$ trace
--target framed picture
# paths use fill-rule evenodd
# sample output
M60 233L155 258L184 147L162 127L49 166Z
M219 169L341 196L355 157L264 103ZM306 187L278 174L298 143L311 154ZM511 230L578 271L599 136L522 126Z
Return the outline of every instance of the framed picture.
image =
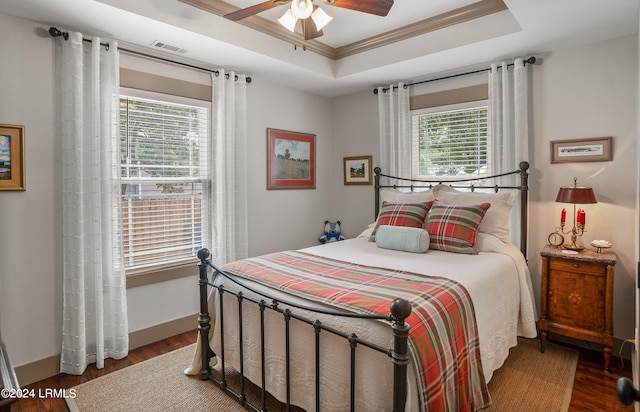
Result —
M267 128L267 189L315 189L315 135Z
M344 185L372 185L372 155L366 156L344 157Z
M24 139L24 126L0 124L0 190L13 191L25 191Z
M597 138L551 141L551 163L587 162L608 161L612 161L612 137L601 137Z

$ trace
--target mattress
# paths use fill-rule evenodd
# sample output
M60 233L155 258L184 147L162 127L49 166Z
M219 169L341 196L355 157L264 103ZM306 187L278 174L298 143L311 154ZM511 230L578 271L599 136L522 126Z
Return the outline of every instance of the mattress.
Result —
M488 234L480 234L476 246L480 252L475 256L430 250L426 253L411 253L380 248L373 242L369 242L366 236L302 249L306 253L363 265L382 267L424 275L450 278L463 285L471 297L475 310L483 372L487 382L506 359L510 348L517 344L517 336L536 337L536 312L529 273L524 257L517 247ZM388 358L365 348L359 350L356 366L356 410L391 410L392 367ZM347 410L349 375L349 349L344 340L323 333L321 355L323 362L321 373L322 389L321 400L322 410ZM305 325L291 324L291 334L293 386L291 392L291 403L309 410L315 409L315 364L309 352L314 345L315 337L312 329ZM282 315L273 314L266 319L266 333L268 337L266 377L267 391L282 401L286 400L284 341ZM366 321L318 315L296 309L296 313L314 319L318 318L325 324L345 331L384 347L391 347L390 326L378 321ZM259 316L256 309L246 308L243 312L245 373L249 379L259 384L261 379ZM236 332L238 319L237 303L226 297L224 305L225 327L225 362L239 368L239 340ZM210 309L214 322L210 344L217 354L221 353L220 340L220 312L215 310L214 301L220 298L217 294L210 301ZM407 410L419 410L423 407L418 400L414 365L408 365L409 388ZM279 292L269 291L275 296L313 307L326 306ZM192 363L185 372L196 375L200 369L199 345ZM232 282L219 277L216 282L237 288ZM244 281L257 290L266 288L252 282Z

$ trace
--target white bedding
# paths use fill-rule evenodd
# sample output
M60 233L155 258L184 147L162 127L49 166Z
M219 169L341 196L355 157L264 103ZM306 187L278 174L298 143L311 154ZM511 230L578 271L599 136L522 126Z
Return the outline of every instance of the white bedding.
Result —
M493 236L480 233L476 245L480 251L479 255L466 255L430 250L424 254L410 253L378 248L375 243L366 241L362 238L353 239L347 248L344 243L335 243L308 248L303 250L314 254L366 265L386 267L418 273L445 277L455 280L465 286L471 297L474 305L480 338L480 346L483 368L488 383L494 371L503 364L510 348L516 345L518 336L533 338L537 336L536 325L536 310L529 271L522 253L514 245L505 243Z
M487 383L507 358L510 348L517 344L517 336L536 337L536 312L529 273L524 257L514 245L506 244L494 236L480 234L476 245L481 252L477 255L466 255L430 250L425 254L404 252L379 248L364 237L301 249L313 254L370 266L377 266L454 279L466 287L474 304L479 336L482 365ZM392 380L391 363L387 357L361 347L357 365L357 410L390 410ZM324 332L320 339L333 346L324 346L320 355L324 366L321 372L323 383L328 388L321 396L322 410L337 411L345 410L348 399L349 365L348 344ZM309 328L292 322L292 366L293 374L292 403L308 410L314 410L315 396L313 392L315 371L313 352L315 335ZM267 319L267 333L271 339L267 370L267 390L281 400L285 399L284 338L282 316L276 314ZM322 322L345 330L385 347L389 347L391 342L390 327L386 324L375 321L366 322L343 318L309 315L312 319L320 318ZM259 318L245 305L243 314L245 349L245 374L254 382L260 383ZM239 356L237 334L232 332L236 327L231 323L237 320L237 304L231 295L225 299L225 361L238 368ZM210 311L215 322L210 343L215 353L220 354L219 319L210 298ZM409 368L409 393L407 410L418 410L414 375L411 364ZM186 374L198 374L200 369L200 345ZM290 301L301 301L294 297L286 296Z

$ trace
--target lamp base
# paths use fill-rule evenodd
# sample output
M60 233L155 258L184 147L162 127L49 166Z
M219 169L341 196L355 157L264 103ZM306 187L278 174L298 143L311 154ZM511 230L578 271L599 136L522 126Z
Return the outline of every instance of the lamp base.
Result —
M584 249L584 248L585 247L574 244L564 244L563 247L565 249L577 251L580 251Z

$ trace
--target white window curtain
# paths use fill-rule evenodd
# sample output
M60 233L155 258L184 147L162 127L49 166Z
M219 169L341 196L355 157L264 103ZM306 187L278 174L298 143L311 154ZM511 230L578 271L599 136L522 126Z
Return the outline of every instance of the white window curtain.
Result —
M409 90L403 82L395 86L391 84L386 91L382 87L378 88L379 127L380 135L380 166L384 174L400 177L411 177L412 155L411 123L409 99Z
M503 62L499 65L493 63L489 71L489 131L491 138L490 156L491 162L490 170L493 175L518 170L520 162L529 160L528 89L528 69L523 59L519 58L511 65L507 62ZM519 228L520 208L517 203L510 217L510 225L514 228ZM512 175L503 178L501 184L520 185L519 175ZM511 241L518 246L520 237L519 231L511 230Z
M212 239L210 247L213 263L219 265L248 257L247 169L246 148L247 133L246 128L246 76L220 70L217 75L212 73L212 118L211 173L211 205L210 216Z
M81 33L70 32L67 40L61 39L56 47L58 118L62 150L63 264L63 306L61 372L71 374L82 374L89 363L95 363L98 368L104 368L104 358L122 359L128 352L128 333L125 274L122 263L120 237L120 182L118 138L118 59L117 44L110 40L108 50L100 44L99 37L85 43Z
M529 156L528 137L528 109L527 105L528 99L528 68L525 64L523 59L517 59L511 67L506 61L499 66L494 63L489 70L489 129L492 144L491 167L492 174L516 170L521 161L528 161Z

